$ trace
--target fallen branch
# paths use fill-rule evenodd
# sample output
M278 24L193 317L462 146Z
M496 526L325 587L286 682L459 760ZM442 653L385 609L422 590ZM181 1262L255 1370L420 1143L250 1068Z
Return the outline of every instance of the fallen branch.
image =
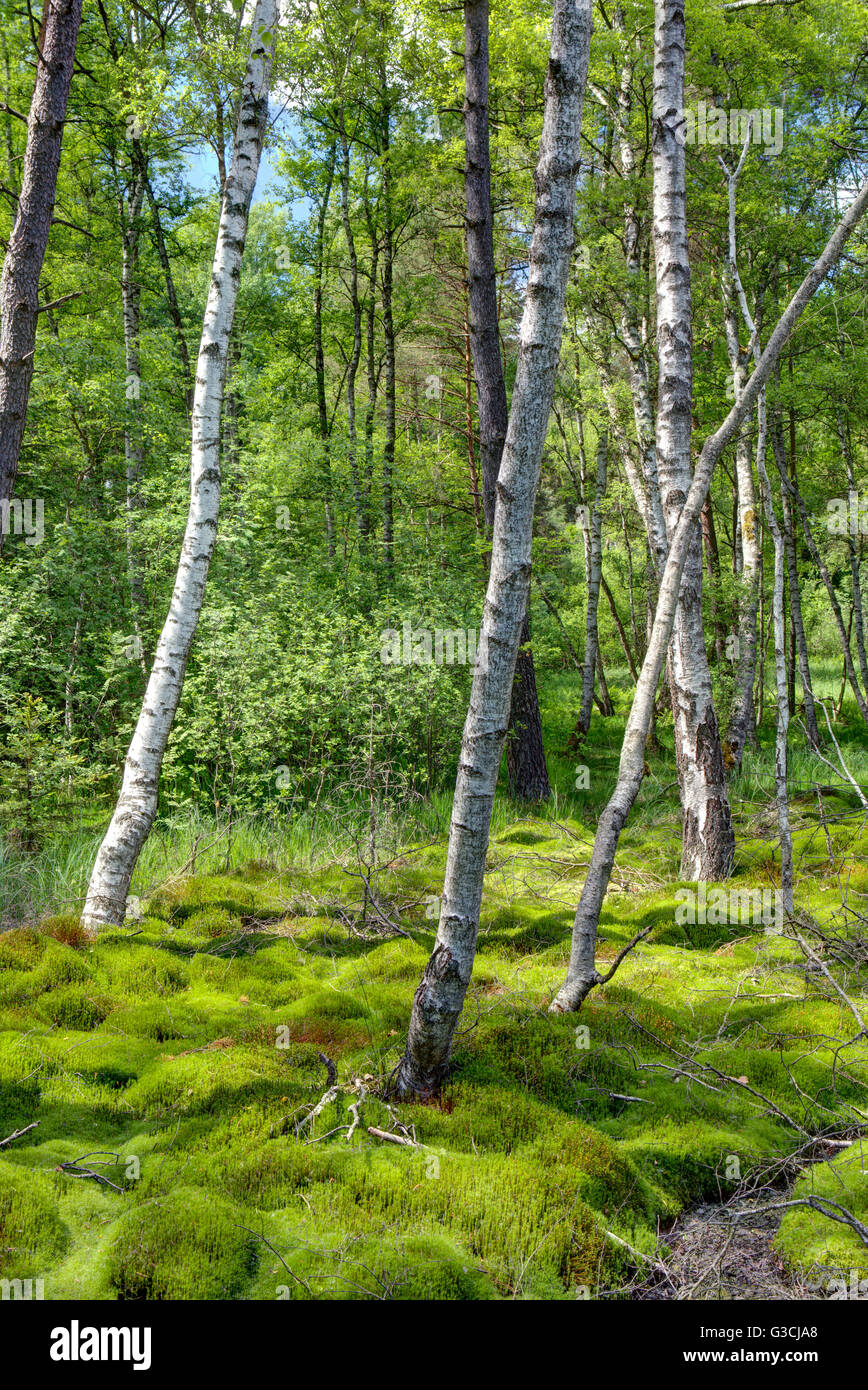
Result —
M297 1137L306 1125L314 1120L336 1097L340 1089L336 1083L337 1071L334 1062L322 1053L317 1053L318 1057L326 1066L328 1075L329 1087L320 1100L313 1108L295 1127Z
M14 1131L11 1135L0 1141L0 1149L10 1144L18 1139L38 1126L39 1122L34 1122L22 1129Z
M385 1131L373 1126L368 1126L367 1131L370 1135L389 1142L404 1146L421 1148L422 1146L410 1138Z
M78 1166L86 1159L103 1154L111 1161L112 1165L117 1165L120 1161L119 1154L106 1151L94 1151L81 1156L75 1160L65 1161L58 1165L56 1170L74 1177L92 1178L110 1187L117 1192L124 1193L126 1189L113 1182L93 1168L82 1168Z
M649 1264L655 1271L669 1277L669 1272L663 1264L631 1246L624 1240L605 1228L603 1233L608 1240L628 1251L630 1255Z
M850 1212L830 1199L812 1195L805 1198L793 1199L759 1208L755 1208L752 1212L733 1212L733 1218L737 1220L756 1214L760 1215L772 1211L804 1206L812 1208L828 1219L835 1220L852 1228L868 1248L868 1228ZM829 1206L835 1210L828 1210Z
M359 1093L358 1100L349 1104L349 1109L353 1117L353 1119L346 1136L347 1142L350 1142L356 1129L360 1123L359 1114L359 1110L364 1101L366 1094L365 1087L361 1085Z

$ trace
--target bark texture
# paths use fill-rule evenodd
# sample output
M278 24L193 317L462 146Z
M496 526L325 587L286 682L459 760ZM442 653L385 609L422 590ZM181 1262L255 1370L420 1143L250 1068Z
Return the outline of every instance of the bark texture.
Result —
M837 260L849 236L868 207L868 182L864 183L821 254L800 285L777 324L743 392L717 431L706 439L681 514L671 539L649 643L625 732L615 789L598 823L593 849L574 923L570 962L566 981L550 1007L555 1013L576 1010L602 978L594 966L597 927L621 832L638 793L644 773L644 747L650 728L656 687L662 671L674 622L683 569L716 463L724 449L734 439L770 377L798 319ZM683 119L683 111L672 112L673 120Z
M22 181L16 216L0 279L0 504L13 497L33 372L38 310L38 289L54 208L63 131L82 10L82 0L46 0L37 42L36 80L30 109ZM0 549L5 537L0 526Z
M652 146L653 168L653 234L656 268L659 377L656 446L658 476L668 543L674 533L691 484L692 388L692 308L686 206L685 148L679 124L683 119L685 33L683 0L659 0L656 6ZM702 543L700 527L695 521L682 576L680 597L669 656L670 682L675 730L675 748L683 811L682 876L687 879L720 880L730 875L734 854L734 836L719 731L705 646L702 607Z
M489 0L465 0L465 184L470 342L477 392L484 519L489 531L493 528L497 482L508 425L508 404L500 348L491 191L489 124ZM551 794L542 739L542 728L533 661L529 617L525 612L513 687L506 754L509 792L520 801L546 800Z
M490 571L478 658L464 731L452 816L445 879L436 944L415 995L405 1053L395 1073L393 1087L404 1095L429 1095L440 1085L448 1066L454 1034L471 974L477 937L492 806L509 713L512 683L530 579L533 512L560 350L567 279L574 238L574 208L580 152L581 122L592 23L591 0L555 0L541 148L536 173L536 207L513 402L498 481Z
M197 625L216 536L220 494L220 424L229 343L239 283L251 200L256 180L266 125L276 17L276 0L257 0L251 27L250 49L242 89L237 130L231 165L223 190L220 220L198 358L192 416L191 491L188 518L171 605L158 644L142 708L127 755L122 786L114 814L96 858L81 919L91 934L108 925L122 924L133 870L156 814L160 768L181 694L185 670Z

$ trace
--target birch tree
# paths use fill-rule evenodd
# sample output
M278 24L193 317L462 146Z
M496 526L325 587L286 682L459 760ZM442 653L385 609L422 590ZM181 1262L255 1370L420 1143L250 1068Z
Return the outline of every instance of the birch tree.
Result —
M735 459L739 531L741 542L741 556L738 628L738 659L733 706L726 732L726 742L733 768L741 769L746 744L755 734L754 683L756 665L760 564L757 511L749 430L745 426L740 433L736 444ZM722 157L717 156L727 182L727 257L723 279L725 329L733 390L736 400L743 389L750 358L750 348L744 350L740 344L736 254L736 195L738 182L749 152L753 118L749 117L745 142L735 170L731 173Z
M30 110L22 180L15 221L5 258L0 286L0 506L13 497L33 373L39 303L39 284L54 208L64 126L82 9L82 0L46 0L37 39L36 78ZM5 527L0 523L0 550L3 544Z
M692 306L686 199L686 149L678 117L683 117L685 42L684 0L658 0L655 11L652 135L653 189L653 237L656 273L658 361L657 466L667 539L670 544L692 479L691 452L692 422ZM729 876L734 855L734 838L721 745L705 646L702 607L702 537L697 520L686 558L669 656L669 678L675 728L675 747L683 817L681 874L685 878L718 880Z
M581 704L575 732L582 737L586 736L590 728L594 687L594 680L599 644L597 617L602 575L602 550L601 546L602 506L607 484L608 454L608 437L602 431L598 440L596 481L593 507L589 525L590 552L588 570L585 648L583 670Z
M692 320L686 225L685 166L683 142L674 133L663 139L659 122L652 124L652 156L655 194L653 236L657 273L658 351L659 377L657 415L653 404L648 334L640 312L642 252L642 220L635 192L630 191L624 203L624 244L627 287L620 318L620 334L626 353L640 468L632 462L629 447L621 446L621 457L654 560L656 581L663 572L670 531L691 476L689 441L691 420ZM734 853L734 838L719 729L713 703L711 678L705 653L702 614L702 542L698 527L695 548L687 567L668 668L677 767L683 819L682 874L687 878L718 879L728 877ZM608 111L614 127L624 188L631 190L640 162L630 128L635 64L621 8L615 12L613 27L622 35L622 58L617 92L613 99L596 87L593 93ZM654 102L670 100L672 84L683 86L683 45L678 65L655 66ZM599 356L603 391L616 439L619 432L609 349Z
M396 1092L427 1096L440 1085L448 1066L454 1033L471 975L478 931L492 805L509 713L512 683L530 579L533 512L561 345L567 279L574 238L574 206L580 154L581 122L592 26L592 0L555 0L540 152L535 176L536 204L515 386L497 488L490 571L484 609L480 647L464 731L454 800L437 939L414 998L406 1049L392 1081Z
M128 892L135 864L156 816L160 770L171 727L180 700L186 666L203 601L206 581L215 542L220 498L220 422L229 345L249 216L265 133L277 14L276 0L257 0L251 25L249 54L243 81L231 166L223 187L217 240L198 356L192 418L190 507L171 604L158 644L143 703L126 759L122 787L112 819L97 855L82 916L82 924L93 935L103 926L123 923Z
M489 127L489 0L465 0L465 190L470 342L478 402L483 511L487 530L493 527L497 481L508 425L508 403L500 348L496 273L494 256ZM506 756L511 794L526 801L545 800L551 795L542 739L542 729L530 635L529 617L525 612L513 686Z
M717 461L754 407L802 313L839 258L847 240L868 207L868 182L862 185L820 255L796 291L777 324L740 397L717 430L706 438L670 540L651 636L626 727L615 788L599 821L590 861L575 917L567 979L550 1006L555 1013L576 1010L602 978L594 965L597 927L621 831L637 796L644 774L644 748L650 727L653 702L676 617L683 574L695 539L695 530ZM655 20L655 58L659 51L661 65L678 64L679 48L683 56L684 26L683 4L678 0L657 0ZM662 123L667 140L684 122L683 93L672 88L673 105L655 110L655 124Z

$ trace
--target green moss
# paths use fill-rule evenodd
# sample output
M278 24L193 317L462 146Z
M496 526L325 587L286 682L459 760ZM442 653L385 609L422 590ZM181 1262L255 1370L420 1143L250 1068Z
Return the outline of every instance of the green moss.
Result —
M90 992L78 986L56 988L46 995L39 1004L38 1012L40 1017L64 1029L79 1032L90 1032L100 1025L110 1012L111 1006L107 1000L96 997Z
M230 1299L238 1296L255 1268L256 1256L253 1238L240 1228L241 1213L217 1196L181 1186L166 1195L152 1199L122 1216L110 1248L109 1280L116 1297L123 1300L191 1300Z
M816 1125L851 1121L868 1048L854 1044L829 1089L833 1041L841 1032L840 1001L824 997L822 983L798 973L796 945L754 929L674 932L674 887L637 891L630 872L677 875L677 835L673 825L628 828L618 863L625 891L611 894L601 924L598 963L602 968L643 925L655 929L574 1018L550 1015L545 1006L562 980L569 947L571 907L587 863L588 828L575 820L525 816L516 824L499 802L477 959L456 1044L452 1077L435 1105L385 1107L376 1090L400 1057L412 997L434 936L418 899L442 883L444 845L430 846L390 871L389 892L403 902L414 939L353 935L335 916L286 916L286 910L350 899L353 889L337 866L280 876L257 872L186 880L154 895L137 935L117 929L81 950L63 921L55 933L16 931L0 937L0 1136L38 1119L39 1128L15 1144L15 1163L59 1222L28 1245L45 1264L47 1297L152 1298L563 1298L620 1286L628 1259L604 1234L608 1230L650 1255L660 1223L695 1201L729 1196L734 1177L797 1146L799 1132L775 1117L771 1104L805 1119L805 1095L823 1098ZM124 1194L45 1171L95 1149L117 1154ZM855 1264L846 1230L822 1226L832 1244L815 1250L789 1215L782 1229L782 1252ZM399 1149L368 1134L368 1125L391 1129L394 1113L416 1130L419 1149ZM769 842L741 842L739 873L759 883ZM335 1065L340 1089L312 1124L295 1128L328 1088L322 1053ZM691 1081L677 1072L684 1051L714 1069ZM345 1140L360 1083L367 1093L351 1144ZM818 899L828 883L807 875L799 888ZM141 1165L138 1179L123 1177L130 1156ZM39 1221L29 1207L21 1215L28 1231Z
M51 1182L40 1174L28 1171L0 1157L0 1273L7 1278L25 1276L44 1277L52 1263L65 1251L68 1241L68 1234L60 1218Z
M829 1219L809 1206L785 1210L775 1245L789 1261L808 1273L816 1270L833 1271L849 1276L849 1271L858 1270L860 1280L868 1276L868 1248L851 1227ZM832 1161L814 1165L801 1175L792 1194L794 1198L806 1198L813 1195L827 1200L848 1211L868 1227L868 1159L864 1146L858 1142Z

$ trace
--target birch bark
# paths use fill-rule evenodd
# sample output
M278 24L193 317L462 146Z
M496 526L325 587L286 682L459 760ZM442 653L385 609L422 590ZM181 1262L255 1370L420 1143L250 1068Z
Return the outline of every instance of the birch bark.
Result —
M644 748L651 722L654 696L674 623L681 580L693 534L717 462L724 449L735 438L745 418L753 408L802 312L839 258L846 241L868 207L868 182L862 185L816 262L803 280L777 324L741 396L717 431L706 439L681 514L671 540L649 644L626 727L615 789L598 823L594 845L574 923L570 962L566 981L550 1007L555 1013L577 1010L587 995L602 980L594 965L597 926L621 832L638 793L644 773ZM671 123L684 119L680 108L667 117Z
M249 213L265 133L277 11L276 0L257 0L251 27L250 48L242 88L237 130L230 170L224 185L216 247L199 351L192 416L191 484L189 513L171 605L158 644L140 715L127 755L122 786L114 814L96 858L82 915L82 924L93 934L106 925L122 924L132 873L156 814L159 776L171 726L181 695L185 669L197 625L216 536L220 491L220 424L229 340L236 302Z
M663 328L672 338L658 337L661 387L665 382L664 361L684 390L664 396L658 387L658 413L655 421L647 333L640 311L642 284L642 223L634 198L626 198L624 210L624 242L628 283L620 334L625 344L642 478L625 458L627 475L652 549L657 579L662 574L672 522L691 475L689 448L684 437L689 431L691 380L690 278L686 236L683 147L674 138L662 149L657 123L653 130L654 184L665 212L661 220L656 203L653 232L655 251L672 236L678 248L679 266L674 272L668 248L662 278L658 259L658 331L661 309L671 317ZM684 825L682 871L686 877L726 878L732 859L734 844L718 726L711 698L711 679L705 652L701 609L702 543L698 532L695 554L689 562L667 670ZM616 132L623 180L627 190L636 177L637 157L630 131L632 72L624 15L619 8L612 23L625 45L617 102L609 106ZM675 418L681 419L675 453L660 457ZM603 387L611 418L615 415L610 379ZM683 90L683 55L681 75L671 74ZM662 496L669 488L669 509ZM657 92L666 101L673 92Z
M489 532L493 526L497 483L508 423L508 403L500 350L499 321L492 221L489 122L489 0L465 0L465 185L470 343L477 391L484 520ZM542 728L532 651L529 617L525 612L513 685L506 755L510 793L519 800L544 801L551 794L542 739Z
M679 120L683 120L685 29L683 0L658 0L655 9L654 77L652 128L653 190L653 237L656 266L658 357L659 361L656 442L657 467L668 543L674 533L691 484L692 388L692 308L686 206L686 155ZM702 607L702 543L700 526L695 523L685 563L669 658L670 686L675 724L675 749L683 812L682 876L688 879L719 880L729 876L734 856L734 834L721 746L705 646Z
M580 154L581 120L592 24L592 0L555 0L540 155L535 177L537 199L512 408L498 481L491 561L480 646L461 749L437 939L414 999L406 1049L392 1082L402 1094L428 1095L441 1083L449 1063L453 1037L471 974L476 944L493 798L509 713L511 689L530 578L532 520L560 350L567 279L574 238L574 206Z

